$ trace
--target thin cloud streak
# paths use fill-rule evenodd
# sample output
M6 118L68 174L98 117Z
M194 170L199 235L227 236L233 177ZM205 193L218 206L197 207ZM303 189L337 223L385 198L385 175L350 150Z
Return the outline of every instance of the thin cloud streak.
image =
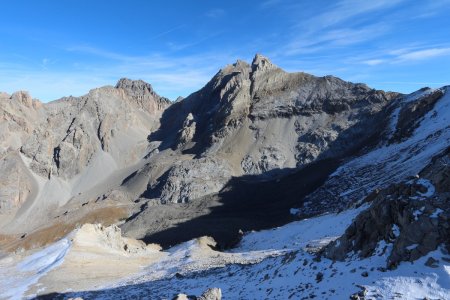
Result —
M383 53L369 54L367 55L372 57L370 58L357 59L360 63L371 66L376 66L384 64L398 64L411 63L419 61L422 61L439 57L450 56L450 47L439 47L431 45L431 48L414 47L414 46L403 48L390 50Z
M450 55L450 48L432 48L430 49L420 50L402 54L397 57L398 62L413 61L420 60L437 57L441 56Z
M149 39L150 41L154 40L171 33L182 28L186 26L185 24L181 24L181 25L176 26L172 28L158 34Z
M133 79L142 79L152 84L156 91L161 95L174 99L179 96L186 96L204 86L225 62L236 60L239 56L226 53L201 53L194 55L177 57L155 53L144 56L132 56L105 50L91 46L85 45L65 48L69 51L85 55L89 55L100 58L95 64L76 64L70 68L59 70L37 68L33 69L30 65L10 64L0 62L4 72L0 76L1 85L8 88L1 90L6 90L11 93L16 90L23 89L29 90L33 96L45 101L52 100L68 95L68 91L77 97L87 93L90 89L105 85L114 85L119 78L126 77Z
M223 17L226 13L227 12L223 9L213 9L205 13L205 16L209 18L218 18Z
M349 0L343 0L338 2L327 10L327 12L318 15L304 20L296 25L297 27L310 28L311 32L316 32L328 27L335 25L338 25L353 18L359 17L372 12L391 8L406 0L385 0L371 1Z

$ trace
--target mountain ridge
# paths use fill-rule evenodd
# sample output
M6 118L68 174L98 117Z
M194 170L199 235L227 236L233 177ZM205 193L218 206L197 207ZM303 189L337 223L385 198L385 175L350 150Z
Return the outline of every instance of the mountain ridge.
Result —
M361 259L371 259L380 253L381 244L386 243L393 247L382 258L396 266L403 261L417 261L445 248L448 208L444 204L449 193L444 179L448 172L446 165L450 140L450 88L431 89L425 88L409 95L372 89L364 84L347 82L332 76L317 77L309 74L285 72L260 54L250 63L238 61L219 70L204 87L185 98L172 102L156 93L151 85L141 80L119 79L116 85L97 88L80 97L65 97L49 103L41 103L31 98L28 93L0 94L0 191L0 251L12 254L22 250L26 253L47 246L66 258L66 251L80 252L79 245L71 246L69 235L87 223L101 223L117 236L120 230L130 244L159 243L170 258L172 253L184 253L177 244L195 248L193 239L206 235L214 238L214 255L225 255L244 241L249 232L277 227L288 228L291 221L311 219L313 224L325 214L330 218L340 219L339 211L352 215L333 237L322 237L318 245L312 239L306 251L314 251L315 259L350 260L353 252L362 251ZM421 223L440 232L430 243L417 228ZM312 259L302 248L286 254L282 250L278 255ZM383 215L383 208L389 208L389 216L384 223L374 221L370 214ZM406 234L391 235L395 224ZM421 245L420 251L407 250L416 244ZM402 218L403 208L413 217ZM427 204L416 221L422 202ZM417 201L421 203L403 205L404 201ZM109 257L113 261L127 253ZM97 251L91 244L86 251ZM380 257L376 265L383 269ZM75 257L68 253L67 262ZM250 260L256 267L261 262ZM361 234L353 235L355 227Z

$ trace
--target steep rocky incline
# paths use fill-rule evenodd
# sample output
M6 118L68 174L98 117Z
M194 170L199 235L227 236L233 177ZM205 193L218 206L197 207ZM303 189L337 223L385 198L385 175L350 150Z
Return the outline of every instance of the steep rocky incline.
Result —
M385 189L375 191L366 199L371 205L368 209L359 214L341 237L326 247L323 253L327 258L342 260L356 253L362 257L377 255L376 250L384 244L383 252L387 254L386 266L390 268L396 267L402 261L414 261L443 245L450 251L450 147L445 153L433 158L432 162L415 177L407 181L392 185Z
M287 73L273 64L265 57L257 54L251 65L241 61L223 68L204 88L170 107L164 114L160 131L150 137L155 139L171 135L173 139L164 143L167 146L193 153L199 156L210 155L224 156L232 162L238 173L245 174L259 174L276 169L295 168L320 158L339 156L365 142L367 138L376 133L374 126L369 126L377 123L377 113L399 94L373 90L363 84L353 84L331 76L317 77L303 73Z
M305 203L300 209L301 213L307 215L314 215L325 211L341 210L359 201L376 189L381 189L404 180L419 173L431 160L435 156L443 152L450 143L450 88L446 86L439 89L426 88L392 101L387 109L391 112L386 121L387 125L377 141L375 147L367 149L360 156L348 160L337 169L319 189L305 199Z
M22 205L30 194L32 193L34 182L27 168L16 151L33 132L36 126L37 121L43 116L44 112L43 105L37 100L32 98L27 92L20 91L10 95L0 92L0 213L13 211Z
M110 154L118 164L123 167L137 161L146 149L145 141L148 133L157 128L159 115L169 104L168 100L160 97L153 91L150 85L141 81L133 81L126 79L121 79L115 87L104 87L90 91L88 95L78 98L70 97L46 104L46 118L39 125L32 136L24 144L21 148L21 152L26 156L32 159L31 166L32 170L40 175L47 176L57 175L65 179L70 179L82 171L97 152L101 150Z
M149 136L150 141L159 143L158 152L169 150L186 155L193 155L195 159L183 160L183 167L189 169L213 170L215 162L219 159L223 161L220 175L207 181L215 188L206 190L201 194L195 192L181 197L173 197L163 193L157 196L161 197L162 202L185 202L220 190L231 176L256 175L271 176L285 174L318 160L330 158L339 159L364 146L379 133L380 126L388 113L382 109L399 94L373 90L363 84L353 84L331 76L317 77L303 73L288 73L274 65L266 58L260 55L256 55L251 65L241 61L227 66L218 72L204 88L186 98L176 102L163 113L160 128ZM167 174L154 181L155 176L151 173L147 173L147 177L152 179L143 195L154 195L153 190L155 186L162 190L172 190L173 183ZM183 185L195 185L196 177L195 172L184 174L172 169L169 174L183 177Z
M121 79L115 87L104 87L92 90L87 95L80 97L68 97L45 104L33 99L25 92L17 92L11 96L4 94L0 94L0 134L2 138L0 146L0 173L3 179L0 185L0 214L4 216L1 222L9 220L8 216L18 213L17 222L21 222L18 217L28 218L32 211L38 220L44 217L39 210L46 215L51 211L67 201L74 196L88 190L105 179L116 170L128 167L139 162L148 151L147 135L158 127L161 114L170 103L168 99L158 96L149 84L144 82ZM34 221L28 219L27 224Z

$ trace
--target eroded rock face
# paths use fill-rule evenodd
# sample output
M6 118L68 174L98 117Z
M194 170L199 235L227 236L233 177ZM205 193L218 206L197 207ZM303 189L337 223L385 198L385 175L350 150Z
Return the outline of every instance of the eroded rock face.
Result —
M161 246L154 244L146 245L143 241L123 237L120 228L114 225L106 227L99 224L85 224L74 234L73 243L78 247L104 247L112 251L116 251L122 254L141 254L143 255L153 251L161 251Z
M264 56L257 54L251 64L239 61L220 70L204 88L175 104L171 109L170 115L180 115L176 121L173 117L162 123L163 137L179 132L179 137L171 148L191 151L198 155L218 155L232 161L233 167L240 167L243 174L260 174L276 169L293 168L300 167L318 159L340 156L354 148L358 148L381 128L373 125L380 123L379 113L397 94L374 90L362 84L353 84L331 76L317 77L303 73L287 73L273 64Z
M281 169L285 166L286 158L282 149L284 147L281 145L273 145L275 146L270 146L259 149L259 155L252 156L248 155L244 157L241 163L242 168L246 174L260 174L274 170Z
M202 159L187 160L176 163L150 188L154 192L148 197L155 198L159 198L161 203L184 203L201 197L211 193L217 192L224 186L231 176L232 172L226 161L216 158L200 158Z
M163 110L170 105L170 101L166 98L160 96L155 92L150 84L141 80L132 80L125 78L121 78L118 82L115 87L118 89L122 89L139 107L145 111L155 113Z
M5 141L0 141L0 156L11 150L18 151L38 180L48 186L50 195L64 192L64 199L59 202L59 197L46 197L46 201L62 210L59 215L68 208L75 212L80 205L105 202L129 206L133 216L146 210L153 205L193 202L197 199L214 202L219 200L210 195L220 192L233 177L242 178L233 182L239 195L239 186L246 186L246 182L270 181L274 183L285 175L306 169L314 163L330 162L332 167L314 171L319 179L305 189L315 188L339 163L362 149L369 151L373 148L372 142L379 142L391 116L391 104L399 94L374 90L363 84L353 84L332 76L318 77L303 73L287 73L261 55L256 55L251 64L241 61L223 68L200 90L172 104L154 92L151 85L139 80L120 79L115 87L104 87L93 90L83 97L69 97L41 105L26 94L1 95L0 122L0 135L5 136ZM434 105L436 96L418 101L413 99L403 106L406 112L399 112L398 130L416 126L405 117L416 113L420 117ZM333 202L336 195L348 190L353 181L336 179L332 186L337 192L330 196L328 187L319 195L322 202L318 213L339 207ZM192 212L182 211L183 220L206 213L208 205L192 204ZM11 197L16 204L9 207L20 206L24 195ZM375 168L358 169L359 175L379 170ZM293 193L288 187L284 197L289 200ZM167 205L181 210L190 205ZM162 213L153 224L168 216ZM145 227L147 223L143 222L132 226ZM8 187L15 184L8 181ZM344 203L341 198L335 202Z
M30 194L36 189L33 185L33 180L27 168L23 163L17 152L11 151L0 159L0 182L0 215L13 212L21 206L27 199Z
M5 93L0 93L0 156L10 150L17 150L32 132L36 125L36 123L42 113L42 105L38 100L32 99L28 93L23 91L19 91L10 96Z
M44 177L58 176L64 179L70 179L81 172L94 158L99 151L108 152L121 167L141 158L146 147L146 139L148 134L158 126L158 120L162 112L169 104L168 100L157 95L152 89L150 85L142 81L133 81L126 79L121 79L115 88L105 87L90 91L88 95L77 98L69 97L45 105L46 112L45 116L30 137L21 148L23 154L32 159L31 167L33 171Z
M448 163L450 159L449 149L444 154L438 157L415 178L402 183L393 185L381 191L376 191L369 196L368 200L373 200L371 206L366 210L360 213L342 237L331 243L324 251L324 255L331 259L344 260L350 253L357 253L362 257L366 257L390 250L387 266L394 267L401 261L414 261L434 250L443 243L450 247L450 184L449 177L450 167Z
M179 133L178 142L178 147L182 147L193 140L195 134L196 128L196 123L192 114L193 113L189 113L184 122L182 128Z
M0 189L2 193L0 209L0 213L14 213L25 201L29 195L38 195L37 187L33 189L34 182L32 173L37 174L44 181L55 176L67 182L85 172L90 173L88 166L95 166L93 171L102 167L101 173L106 177L111 170L123 168L133 164L145 156L149 145L147 139L149 133L157 129L162 112L170 103L167 99L157 95L149 84L142 81L134 81L122 78L115 87L104 87L92 90L87 95L80 97L69 97L44 104L34 99L26 92L21 91L10 95L4 93L0 94L0 173L4 177ZM95 180L105 180L96 176Z
M431 157L445 150L450 138L450 127L447 116L450 106L449 87L443 87L436 90L425 88L409 95L405 95L394 100L383 110L389 112L388 117L376 125L383 129L382 134L376 135L372 142L374 148L370 151L370 146L363 150L362 155L345 163L320 187L313 193L307 196L305 200L306 204L321 203L321 205L308 205L301 208L303 215L310 216L322 213L325 206L328 211L337 211L351 207L354 203L362 200L372 191L376 189L383 189L394 183L402 182L405 178L418 174L430 161ZM324 139L327 135L319 135ZM316 139L320 144L322 139ZM351 139L346 142L352 144ZM343 139L341 134L339 139Z

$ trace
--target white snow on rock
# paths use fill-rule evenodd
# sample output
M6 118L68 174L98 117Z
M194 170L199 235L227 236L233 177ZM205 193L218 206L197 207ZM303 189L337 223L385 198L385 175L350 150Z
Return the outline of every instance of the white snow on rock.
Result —
M143 269L142 273L127 280L102 287L95 291L67 293L66 297L81 297L85 299L104 299L134 297L145 297L153 299L171 299L175 294L199 295L206 289L213 286L222 289L223 299L298 299L314 297L321 299L348 299L351 294L359 292L364 287L369 298L388 299L422 299L426 297L433 299L450 299L450 265L443 249L439 249L413 263L407 262L403 263L395 270L385 270L387 255L386 247L392 247L392 244L381 241L372 257L361 259L356 255L344 262L334 262L324 258L318 260L307 250L312 246L322 246L342 234L359 212L365 208L334 214L329 214L288 224L278 228L245 234L239 246L229 252L218 252L209 248L210 239L206 238L202 241L196 240L181 244L168 250L168 255L158 262L149 265ZM430 256L439 261L438 268L426 267L425 262Z
M432 218L438 218L439 214L440 214L445 211L441 210L443 209L438 208L433 212L434 213L429 216Z
M395 223L392 227L392 231L395 237L397 238L399 237L401 232L400 233L400 229L398 225L396 224Z
M322 247L342 234L359 212L367 208L366 206L334 214L328 214L305 220L294 222L281 227L263 231L246 233L238 247L230 251L222 252L213 250L214 241L206 237L184 243L165 251L159 260L149 264L128 279L97 286L94 290L89 291L67 292L65 296L69 298L99 299L128 298L171 299L175 294L199 295L205 290L211 287L219 287L222 291L223 299L301 299L305 297L315 297L321 299L348 299L351 294L359 292L363 286L369 297L383 299L422 299L426 297L433 299L450 299L450 258L443 249L439 249L413 263L407 262L401 263L397 269L391 271L385 269L387 256L390 251L385 250L393 245L382 240L371 258L360 259L355 253L347 261L335 262L324 258L317 260L315 254L309 250ZM70 245L67 239L64 239L24 259L21 263L14 265L12 260L5 259L1 260L0 279L1 287L0 298L19 299L28 288L51 269L58 267ZM439 261L435 269L424 265L430 256Z
M361 199L366 195L376 188L383 188L390 184L396 183L407 178L415 175L428 164L433 156L447 148L450 143L450 87L445 87L441 89L444 93L443 97L439 99L431 111L426 114L418 127L414 131L412 136L406 140L399 143L395 143L383 145L378 148L352 160L338 168L330 177L329 182L333 183L334 178L339 179L340 184L338 193L342 198L349 199ZM423 179L419 179L420 183L426 186L429 190L421 196L428 197L434 195L434 187L427 181ZM391 121L393 127L398 117L394 111ZM329 185L325 184L323 188L327 189ZM347 183L346 186L341 183Z
M424 197L429 197L433 196L435 192L435 188L434 185L427 179L421 178L417 180L417 183L423 185L421 186L425 186L427 189L428 190L424 193L419 193Z

